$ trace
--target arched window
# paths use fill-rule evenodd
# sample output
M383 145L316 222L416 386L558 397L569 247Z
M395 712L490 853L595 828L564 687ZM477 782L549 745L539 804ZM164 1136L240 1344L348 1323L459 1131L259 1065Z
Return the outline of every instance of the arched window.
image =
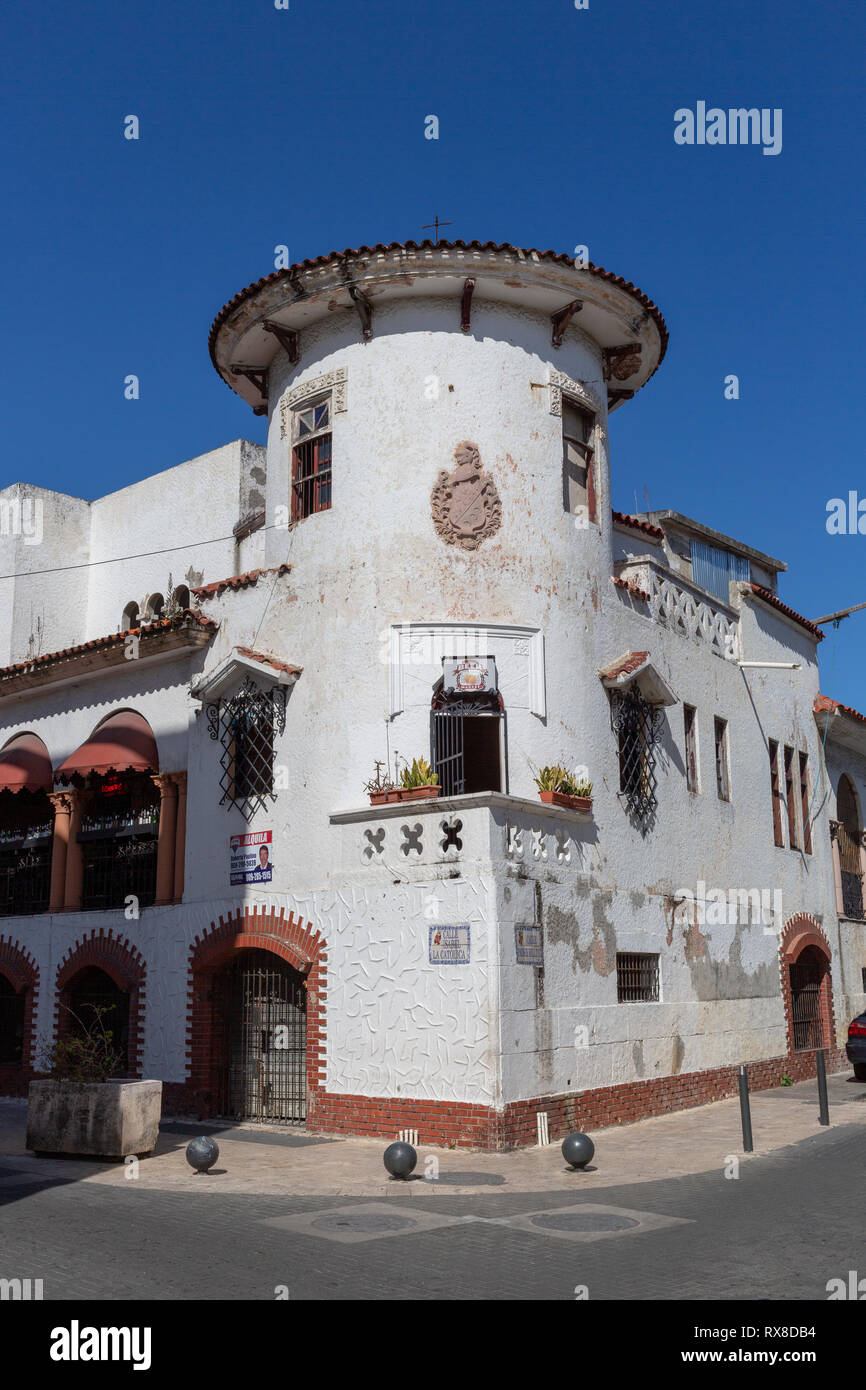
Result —
M162 594L157 592L149 596L146 605L144 621L149 622L155 621L162 617L164 605L164 599Z
M22 915L43 912L48 909L50 894L50 868L53 822L53 810L47 794L52 785L51 764L47 749L41 739L30 732L14 736L0 751L0 916Z
M0 973L0 1065L20 1067L22 1063L26 997L23 988L19 993L3 973Z
M837 794L838 837L843 896L843 915L858 920L864 920L863 874L861 852L863 833L856 790L846 773L840 777Z
M447 688L441 678L434 689L431 710L431 740L433 769L438 776L443 796L454 796L479 792L505 790L505 725L504 706L499 691L482 689L474 691Z
M190 605L190 591L188 586L184 585L179 585L174 590L172 596L173 604L180 609L189 609Z
M122 621L122 631L128 631L137 628L139 624L139 605L134 601L130 601L123 610Z
M83 1036L89 1029L110 1034L110 1045L121 1057L115 1074L124 1076L129 1070L130 993L117 986L105 972L95 966L83 969L61 993L60 1035Z

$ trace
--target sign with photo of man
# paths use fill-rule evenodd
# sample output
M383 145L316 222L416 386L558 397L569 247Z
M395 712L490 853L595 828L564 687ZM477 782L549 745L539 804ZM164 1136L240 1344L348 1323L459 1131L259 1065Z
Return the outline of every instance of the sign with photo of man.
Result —
M269 883L272 878L272 831L259 831L230 837L230 881L232 885Z

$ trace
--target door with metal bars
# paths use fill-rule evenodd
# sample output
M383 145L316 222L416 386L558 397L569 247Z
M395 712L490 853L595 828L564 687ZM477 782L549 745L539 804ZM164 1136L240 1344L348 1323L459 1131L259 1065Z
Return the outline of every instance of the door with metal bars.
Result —
M819 1049L825 1046L822 1012L822 988L827 963L814 948L807 948L789 968L794 1044L794 1051Z
M267 951L244 952L229 967L225 975L226 1047L226 1068L222 1112L235 1118L291 1124L304 1122L306 1114L306 992L303 977L288 964Z
M490 694L456 697L443 695L440 687L434 695L431 717L431 742L433 769L437 775L443 796L454 796L483 791L505 791L504 766L504 713L500 697Z

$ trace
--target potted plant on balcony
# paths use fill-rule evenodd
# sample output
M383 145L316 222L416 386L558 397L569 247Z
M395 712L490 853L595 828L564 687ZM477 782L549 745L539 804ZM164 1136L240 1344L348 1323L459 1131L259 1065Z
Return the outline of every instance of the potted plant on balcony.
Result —
M535 769L535 781L541 801L546 804L552 804L590 813L592 807L592 782L586 779L573 777L563 765L557 764Z
M385 764L378 759L375 763L375 776L365 784L365 789L369 795L371 805L389 804L400 800L400 792L387 773L383 775L382 770Z
M60 1037L43 1050L43 1065L50 1079L32 1081L29 1088L26 1147L39 1155L76 1154L118 1159L133 1155L143 1157L154 1149L158 1137L163 1082L117 1078L123 1059L106 1024L106 1008L91 1005L94 1019L86 1024L68 1010L79 1026L78 1034Z
M400 775L401 786L398 793L400 801L412 801L439 796L441 789L438 783L438 775L434 773L428 761L422 757L413 760L412 764L404 766Z

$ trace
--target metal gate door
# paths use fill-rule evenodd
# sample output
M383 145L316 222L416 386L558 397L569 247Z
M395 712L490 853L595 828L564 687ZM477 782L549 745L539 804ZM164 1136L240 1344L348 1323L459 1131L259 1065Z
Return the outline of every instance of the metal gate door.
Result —
M305 1118L306 1086L306 992L302 976L283 961L266 951L245 952L228 971L227 1067L225 1113L236 1118L301 1124Z
M824 970L822 964L808 951L789 967L795 1051L824 1048L824 1043L821 1010L821 986Z
M464 721L463 714L450 711L444 712L433 711L432 716L433 771L438 775L443 797L463 795L465 787L464 742Z

